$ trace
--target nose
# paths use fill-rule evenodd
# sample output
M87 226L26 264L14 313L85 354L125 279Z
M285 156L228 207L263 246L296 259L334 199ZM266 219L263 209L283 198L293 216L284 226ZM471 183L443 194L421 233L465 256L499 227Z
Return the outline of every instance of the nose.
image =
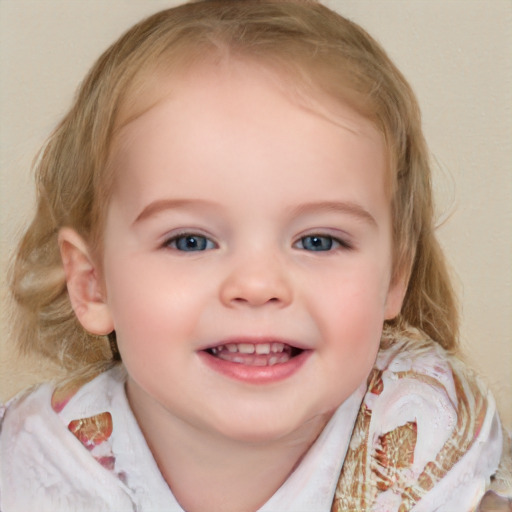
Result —
M292 290L291 283L284 264L276 258L253 255L252 257L240 259L232 266L226 278L221 285L220 294L221 303L229 307L238 307L242 306L259 307L268 304L273 304L278 307L286 307L292 300Z

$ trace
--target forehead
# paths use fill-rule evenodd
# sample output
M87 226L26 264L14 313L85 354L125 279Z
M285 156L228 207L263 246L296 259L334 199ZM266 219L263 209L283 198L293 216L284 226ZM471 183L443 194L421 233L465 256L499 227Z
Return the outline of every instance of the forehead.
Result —
M299 202L313 199L316 191L318 200L336 200L343 183L362 184L349 200L359 200L357 194L365 196L364 200L370 203L370 197L383 197L386 166L384 138L374 124L347 105L322 95L304 96L287 87L287 82L256 67L240 63L236 65L198 68L176 80L161 83L159 98L150 108L119 130L112 161L118 178L114 194L140 209L147 203L167 196L182 199L203 194L230 200L228 193L250 195L266 178L269 202L275 196L275 204L285 198Z
M226 116L232 115L242 107L247 110L253 109L259 113L266 112L272 117L271 105L264 104L272 97L273 101L287 102L297 108L323 118L334 125L340 125L364 137L368 137L383 142L382 131L379 127L368 104L355 92L346 87L339 86L333 94L333 88L323 87L320 79L314 81L299 75L290 69L277 70L274 65L252 59L238 58L224 55L218 58L208 58L189 66L177 64L170 69L157 68L139 77L128 91L121 103L114 133L113 153L123 147L123 143L133 134L142 123L135 123L139 118L143 122L155 108L174 100L177 105L185 106L188 102L189 114L193 116L194 104L199 100L207 104L216 95L217 102L222 94L227 100L223 106ZM241 88L246 92L253 93L252 104L245 100L248 94L236 94ZM274 95L257 94L264 90L273 90ZM258 97L259 101L254 104L254 97Z
M360 79L360 71L341 61L331 61L326 58L311 59L305 58L298 53L285 58L277 52L258 55L242 50L235 52L228 47L204 46L195 47L192 43L181 48L181 53L172 52L163 54L156 60L152 60L135 72L117 102L117 112L114 127L115 135L125 126L177 91L193 85L212 82L217 84L223 81L223 87L228 88L242 73L258 80L264 79L266 83L280 89L290 101L328 117L331 113L335 114L341 103L345 111L348 105L358 114L370 121L382 131L381 122L377 114L378 106L370 93Z

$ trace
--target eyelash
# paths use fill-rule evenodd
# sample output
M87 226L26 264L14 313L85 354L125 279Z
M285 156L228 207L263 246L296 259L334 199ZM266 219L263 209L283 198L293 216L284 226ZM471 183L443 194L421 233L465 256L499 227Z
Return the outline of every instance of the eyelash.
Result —
M190 232L184 232L172 236L164 241L163 247L182 252L200 252L217 248L218 247L216 243L206 236L202 234ZM181 240L187 245L180 244Z
M308 235L300 237L298 241L294 243L294 248L303 249L309 252L331 252L338 249L345 250L352 250L354 249L353 245L345 240L327 234L316 233ZM306 249L303 244L308 240L311 241L316 248ZM320 244L323 242L327 242L327 247L323 248ZM303 247L296 247L301 243Z
M331 252L339 249L344 250L353 250L353 245L345 240L325 234L318 234L314 233L300 237L293 245L294 248L304 250L310 252ZM217 244L203 234L191 232L184 232L175 235L169 238L164 242L163 247L182 252L201 252L218 248ZM310 245L309 249L305 246Z

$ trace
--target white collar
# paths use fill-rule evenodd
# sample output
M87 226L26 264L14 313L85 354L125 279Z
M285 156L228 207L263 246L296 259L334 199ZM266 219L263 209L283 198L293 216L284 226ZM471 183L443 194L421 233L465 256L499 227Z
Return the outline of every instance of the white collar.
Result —
M338 480L348 447L352 432L359 409L366 390L367 385L363 384L338 408L317 439L311 447L299 465L280 488L258 512L318 512L330 512Z
M29 395L24 396L7 411L0 440L0 451L11 464L0 464L0 491L2 507L5 511L38 509L47 512L86 512L92 510L104 511L133 509L142 512L184 512L160 472L129 406L125 391L126 374L121 366L100 375L80 389L57 414L50 405L53 389L52 385L44 385ZM299 465L282 486L258 512L330 512L338 478L345 456L355 421L365 390L363 385L339 407ZM106 413L110 413L113 429L107 440L96 446L93 451L87 451L68 429L70 422ZM107 469L94 458L115 458L114 469ZM41 490L36 496L33 492L36 488Z
M277 491L257 512L310 512L314 510L318 512L330 512L336 486L349 443L354 425L366 388L364 383L338 408L320 435L295 470ZM136 493L141 510L165 510L169 512L184 512L162 477L128 404L123 384L116 379L118 383L115 387L115 398L110 406L115 425L117 420L124 428L114 433L113 450L117 460L116 467L124 468L128 479L127 484Z

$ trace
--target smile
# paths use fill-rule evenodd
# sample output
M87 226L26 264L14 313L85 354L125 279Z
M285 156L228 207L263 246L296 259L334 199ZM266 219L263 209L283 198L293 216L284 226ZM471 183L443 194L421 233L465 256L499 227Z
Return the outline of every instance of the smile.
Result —
M293 357L299 354L301 350L280 342L274 342L270 343L229 343L210 348L206 352L225 361L252 366L271 366L288 362Z
M234 340L203 349L199 354L204 363L213 370L231 378L251 384L262 384L275 382L290 377L300 369L313 351L296 347L286 342L270 340L253 343L246 340L239 342Z

